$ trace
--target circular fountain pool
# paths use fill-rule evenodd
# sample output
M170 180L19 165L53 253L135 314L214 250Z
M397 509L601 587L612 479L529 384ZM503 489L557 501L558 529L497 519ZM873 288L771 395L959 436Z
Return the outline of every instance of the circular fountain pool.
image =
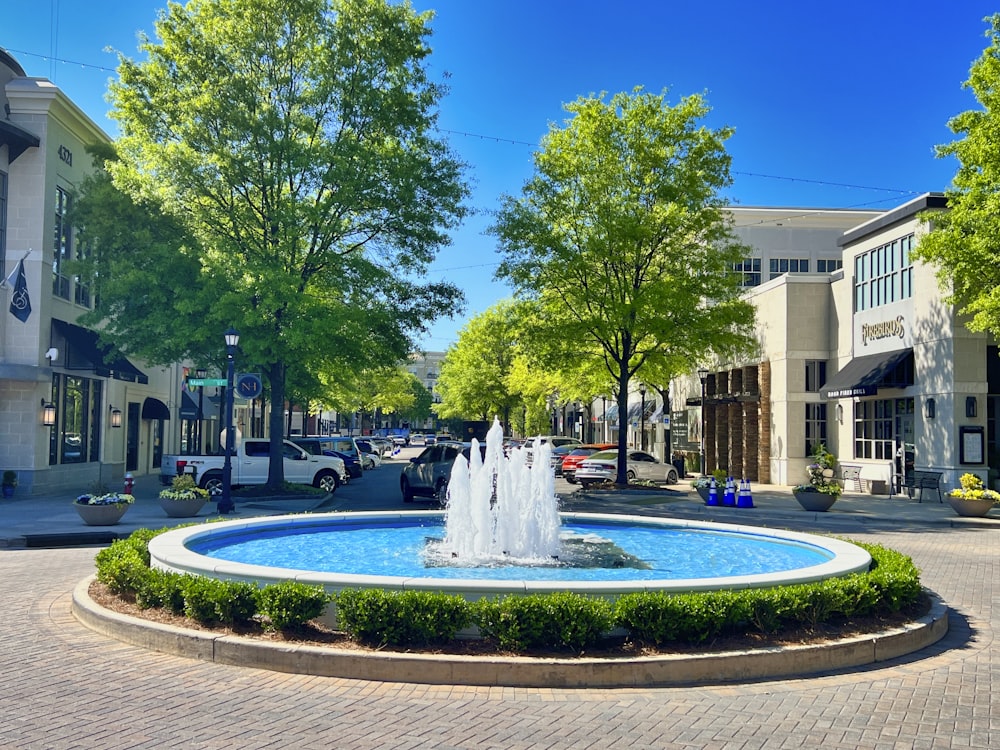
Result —
M428 553L428 545L444 537L444 512L380 512L301 515L233 521L179 529L155 537L149 544L151 561L155 568L265 584L290 579L323 586L330 593L349 587L438 590L473 598L504 593L533 593L568 590L605 596L650 589L671 592L777 586L819 580L867 570L871 559L863 549L842 541L805 534L752 527L602 514L561 514L562 553L552 558L507 563L502 559L465 565L459 559L444 559ZM568 548L598 539L599 551L582 562Z

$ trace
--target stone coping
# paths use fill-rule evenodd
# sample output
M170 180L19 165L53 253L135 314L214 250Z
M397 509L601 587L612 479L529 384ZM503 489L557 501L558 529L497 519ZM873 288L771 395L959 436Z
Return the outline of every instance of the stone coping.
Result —
M948 607L931 591L932 607L926 616L901 628L819 644L724 652L611 659L587 658L540 658L509 656L482 656L342 650L334 648L271 642L159 624L101 608L88 594L94 575L81 581L72 592L72 612L83 625L113 639L160 652L222 664L291 673L364 680L450 685L552 688L643 687L721 684L807 676L861 667L912 654L937 642L948 632Z

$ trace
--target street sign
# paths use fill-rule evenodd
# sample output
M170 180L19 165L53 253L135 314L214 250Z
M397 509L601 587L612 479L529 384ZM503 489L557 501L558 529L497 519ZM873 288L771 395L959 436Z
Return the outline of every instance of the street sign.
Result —
M213 386L220 387L226 386L227 382L226 378L189 378L187 382L190 387L209 387Z

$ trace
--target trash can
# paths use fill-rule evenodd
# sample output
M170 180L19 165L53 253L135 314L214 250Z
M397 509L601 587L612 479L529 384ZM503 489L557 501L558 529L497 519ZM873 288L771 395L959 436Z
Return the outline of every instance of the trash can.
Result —
M678 474L678 478L682 480L685 478L686 474L685 459L682 457L678 458L674 458L672 461L672 465L676 468Z

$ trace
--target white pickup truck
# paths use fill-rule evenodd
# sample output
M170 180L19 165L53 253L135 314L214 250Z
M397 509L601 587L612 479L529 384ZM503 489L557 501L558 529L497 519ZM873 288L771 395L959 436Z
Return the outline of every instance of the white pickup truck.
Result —
M339 485L349 480L343 460L338 457L311 454L285 439L282 446L285 481L302 484L309 484L332 493ZM162 484L169 485L178 473L193 474L197 484L214 495L222 493L224 455L174 455L162 456L160 480ZM243 439L237 444L235 453L232 458L232 486L265 484L268 478L269 460L269 438L257 439Z

